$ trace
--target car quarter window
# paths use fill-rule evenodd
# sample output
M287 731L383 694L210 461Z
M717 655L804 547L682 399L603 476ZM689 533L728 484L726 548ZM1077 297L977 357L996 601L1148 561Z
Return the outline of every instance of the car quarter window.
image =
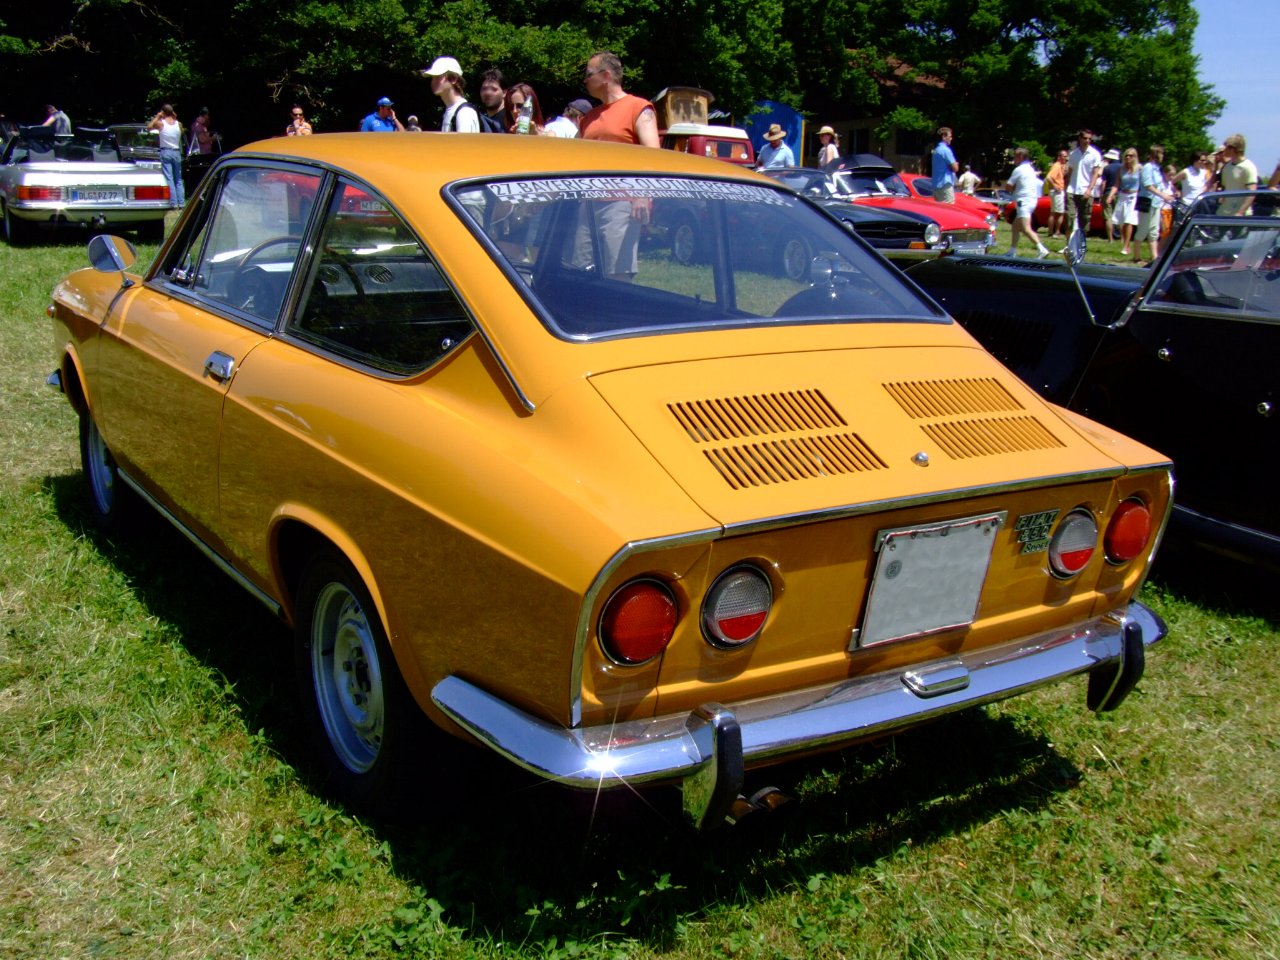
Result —
M246 166L225 167L220 181L202 192L191 230L169 255L159 272L160 278L203 299L274 324L298 264L302 241L322 179L318 173Z
M383 201L356 183L341 178L327 208L306 290L286 328L291 335L362 364L398 375L422 371L449 353L474 330L468 314L430 256L401 218Z
M609 174L457 185L451 192L457 206L539 312L550 331L563 338L582 341L724 326L860 322L870 320L949 322L884 263L828 217L783 188L743 181Z
M1195 311L1247 316L1254 318L1280 320L1280 221L1273 219L1236 218L1232 220L1195 220L1183 235L1182 245L1169 259L1146 301L1152 308L1181 307Z

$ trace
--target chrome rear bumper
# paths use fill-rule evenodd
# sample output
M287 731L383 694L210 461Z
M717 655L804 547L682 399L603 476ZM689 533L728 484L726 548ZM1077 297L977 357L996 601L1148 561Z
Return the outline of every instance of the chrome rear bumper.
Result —
M817 687L724 705L709 703L692 712L568 730L531 716L455 675L442 680L432 691L433 701L460 726L510 760L540 776L576 787L591 788L680 780L685 790L685 810L698 827L715 826L739 791L744 768L764 760L890 733L964 708L1005 698L1077 674L1092 672L1088 704L1099 711L1117 707L1142 674L1144 649L1166 634L1164 621L1136 601L1121 611L1063 629L935 661Z

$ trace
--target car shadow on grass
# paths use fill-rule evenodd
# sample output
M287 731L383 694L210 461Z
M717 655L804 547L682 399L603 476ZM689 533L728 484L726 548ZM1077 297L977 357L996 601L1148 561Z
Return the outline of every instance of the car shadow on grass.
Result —
M676 943L682 921L726 904L747 903L819 873L848 874L906 847L952 836L1011 810L1035 810L1080 781L1084 774L1058 751L1033 719L978 708L879 742L750 773L746 792L770 785L790 799L774 813L760 813L730 827L699 836L683 825L678 792L669 787L593 794L546 783L479 749L465 751L456 766L426 784L406 823L366 822L388 847L397 875L443 908L441 919L467 936L510 944L584 943L630 937L660 949ZM304 732L296 726L289 633L284 626L155 514L140 508L128 534L111 538L96 530L85 509L79 474L48 480L61 520L86 537L125 576L146 611L174 629L188 653L227 679L248 730L260 731L269 747L294 767L312 792L324 796L307 760ZM417 923L415 909L397 911L389 923Z

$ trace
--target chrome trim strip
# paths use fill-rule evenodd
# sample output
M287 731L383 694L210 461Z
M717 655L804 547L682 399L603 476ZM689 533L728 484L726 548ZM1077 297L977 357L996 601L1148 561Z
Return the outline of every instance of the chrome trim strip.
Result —
M242 575L239 571L184 524L170 511L123 470L119 470L118 475L129 487L188 539L195 547L217 567L247 591L277 617L283 617L282 605Z
M1159 641L1167 631L1161 618L1136 601L1124 609L1082 623L905 669L895 669L793 692L767 696L705 710L574 729L561 727L526 713L454 674L440 681L432 690L433 703L480 741L523 768L545 778L583 789L678 780L701 774L715 756L716 742L706 714L736 718L741 734L743 760L756 763L848 741L888 734L931 718L1012 696L1045 684L1121 662L1125 624L1137 625L1144 647ZM936 668L955 678L963 668L969 683L924 699L909 690L903 679L910 673L927 675Z

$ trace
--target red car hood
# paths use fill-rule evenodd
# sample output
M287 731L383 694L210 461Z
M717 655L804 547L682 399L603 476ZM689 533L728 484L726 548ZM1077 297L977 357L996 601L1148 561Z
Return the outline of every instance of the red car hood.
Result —
M883 207L911 212L928 216L935 220L943 231L975 229L988 230L987 223L982 215L951 205L932 201L892 195L868 195L854 198L854 202L861 205Z

